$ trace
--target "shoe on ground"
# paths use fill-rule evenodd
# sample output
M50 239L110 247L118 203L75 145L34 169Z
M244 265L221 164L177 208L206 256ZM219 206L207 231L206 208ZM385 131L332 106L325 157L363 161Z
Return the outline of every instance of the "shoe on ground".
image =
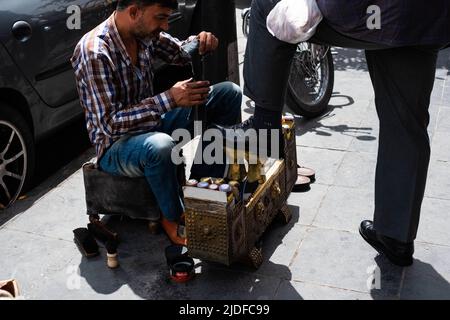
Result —
M303 167L299 167L297 170L297 174L300 176L308 177L309 178L311 183L314 183L316 179L315 176L315 170L311 169L312 168Z
M298 175L297 179L294 186L292 190L292 192L306 192L310 190L311 179L309 177Z
M360 226L359 231L364 240L367 242L376 250L381 254L385 255L392 263L398 266L409 266L413 263L414 243L412 242L406 243L378 234L375 230L372 221L366 220L361 222Z

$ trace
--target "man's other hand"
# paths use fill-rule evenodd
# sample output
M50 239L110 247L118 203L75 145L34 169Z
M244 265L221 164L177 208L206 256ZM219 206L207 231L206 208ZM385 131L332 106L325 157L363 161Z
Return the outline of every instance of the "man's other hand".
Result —
M203 31L196 37L198 38L200 43L199 48L199 54L202 55L213 51L217 49L219 42L219 41L212 33Z
M199 81L193 82L192 78L187 80L176 83L170 90L170 92L175 101L176 105L180 107L192 107L192 106L205 104L209 95L210 89L210 85L209 81Z

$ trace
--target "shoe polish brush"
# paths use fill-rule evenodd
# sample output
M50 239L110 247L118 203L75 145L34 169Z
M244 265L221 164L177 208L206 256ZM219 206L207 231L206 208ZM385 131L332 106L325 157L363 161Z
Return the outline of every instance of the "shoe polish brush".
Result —
M106 241L105 245L107 252L107 266L112 269L117 268L119 265L117 251L118 244L116 239L111 239L107 241Z

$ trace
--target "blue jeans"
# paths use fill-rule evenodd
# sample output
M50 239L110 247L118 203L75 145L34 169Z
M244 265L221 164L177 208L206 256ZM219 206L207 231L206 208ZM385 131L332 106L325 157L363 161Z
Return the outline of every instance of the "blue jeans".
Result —
M161 210L164 217L171 221L177 221L184 211L184 206L180 187L177 178L176 167L171 158L172 149L176 144L170 135L175 130L179 128L189 129L193 128L193 120L189 116L192 108L177 108L161 116L161 125L152 132L134 135L123 136L108 149L99 161L99 166L101 170L111 174L132 177L140 177L145 176ZM230 82L224 82L213 86L205 108L207 115L208 123L216 123L222 125L232 125L237 122L241 111L242 93L238 86Z

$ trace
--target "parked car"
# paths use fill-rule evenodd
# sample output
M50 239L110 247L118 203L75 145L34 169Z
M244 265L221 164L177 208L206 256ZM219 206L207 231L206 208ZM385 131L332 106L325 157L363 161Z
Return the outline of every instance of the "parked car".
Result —
M117 0L0 0L0 208L6 207L14 202L32 180L35 169L35 144L42 138L82 116L72 68L69 61L75 46L82 36L104 20L114 11ZM229 30L235 30L234 2L219 0L179 0L179 9L170 17L171 34L182 39L192 34L196 34L202 29L214 32L221 40L219 51L211 61L207 76L213 83L227 79L238 81L236 33ZM74 4L79 8L80 21L79 29L73 28L76 11L67 9ZM221 61L219 68L217 58ZM59 146L55 146L56 153Z

